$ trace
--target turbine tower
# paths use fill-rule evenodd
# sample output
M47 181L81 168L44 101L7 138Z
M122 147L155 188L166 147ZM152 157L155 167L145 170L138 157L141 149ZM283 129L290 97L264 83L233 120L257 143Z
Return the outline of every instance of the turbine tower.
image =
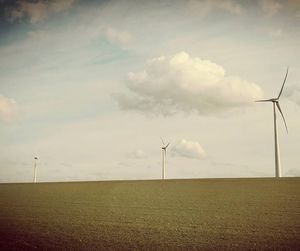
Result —
M34 172L33 183L36 183L37 177L37 164L38 158L36 155L34 158Z
M275 153L275 175L277 178L281 177L281 169L280 154L278 136L277 127L276 110L276 106L279 111L283 119L285 125L286 131L288 134L288 130L286 121L280 106L279 101L281 95L287 78L288 72L289 69L287 68L286 74L281 88L278 96L274 98L263 100L258 100L255 102L271 102L273 103L273 107L274 125L274 133Z
M170 144L170 142L167 144L165 144L162 138L163 137L160 137L162 142L162 148L161 146L162 150L162 178L164 181L165 177L166 163L166 158L167 148Z

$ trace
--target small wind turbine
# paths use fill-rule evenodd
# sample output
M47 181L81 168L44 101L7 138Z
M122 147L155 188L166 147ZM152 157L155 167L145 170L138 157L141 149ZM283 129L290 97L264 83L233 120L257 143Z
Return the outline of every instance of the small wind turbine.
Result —
M273 103L273 107L274 125L274 133L275 153L275 173L276 177L281 177L281 169L280 156L279 145L277 129L276 111L276 107L277 107L283 119L285 125L286 131L288 134L288 130L287 126L283 113L279 104L279 100L281 95L287 78L288 72L288 67L286 73L286 74L281 88L279 93L278 97L273 98L264 100L258 100L255 102L271 102Z
M162 138L163 137L160 137L162 142L162 148L161 146L162 150L162 178L164 181L165 177L166 162L166 158L167 148L170 144L170 142L167 144L165 144Z
M37 164L38 158L36 155L34 158L34 175L33 182L36 183L37 177Z

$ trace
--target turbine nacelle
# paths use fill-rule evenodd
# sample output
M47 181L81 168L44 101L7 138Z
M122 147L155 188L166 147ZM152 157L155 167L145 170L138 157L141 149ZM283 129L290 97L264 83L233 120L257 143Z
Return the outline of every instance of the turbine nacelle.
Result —
M164 150L168 149L166 148L170 145L170 141L167 145L160 147Z
M279 102L279 99L277 98L272 98L271 99L259 100L254 101L256 102Z
M165 144L161 136L160 138L162 142L162 147L160 147L164 150L168 149L166 148L170 145L170 141L168 144Z

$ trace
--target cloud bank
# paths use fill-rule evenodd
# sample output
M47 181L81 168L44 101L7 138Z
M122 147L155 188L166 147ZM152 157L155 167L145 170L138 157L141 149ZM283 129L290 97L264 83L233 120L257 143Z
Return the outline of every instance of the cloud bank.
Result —
M225 111L234 108L252 104L254 100L262 97L262 90L258 85L243 80L236 76L227 76L223 67L210 61L191 56L185 52L181 52L171 57L167 57L163 56L149 60L144 70L139 72L129 72L126 84L129 94L121 93L114 95L121 109L126 110L136 110L164 115L164 116L173 114L179 111L188 112L196 111L200 114L212 114Z
M132 158L137 159L143 159L147 157L146 153L143 151L139 149L136 150L130 154Z
M189 141L185 139L181 139L178 144L171 148L171 153L175 156L185 157L186 158L201 159L205 158L206 154L204 150L201 145L197 142L193 141Z
M34 2L25 1L23 0L24 1L19 1L17 6L16 8L11 10L9 14L9 19L12 23L13 21L21 19L25 17L29 17L30 23L35 24L39 22L44 21L49 16L52 14L67 10L71 7L74 1L75 0L63 0L45 1L41 1L41 0Z
M8 98L0 94L0 121L8 123L11 122L15 119L18 112L18 106L15 100L11 98Z

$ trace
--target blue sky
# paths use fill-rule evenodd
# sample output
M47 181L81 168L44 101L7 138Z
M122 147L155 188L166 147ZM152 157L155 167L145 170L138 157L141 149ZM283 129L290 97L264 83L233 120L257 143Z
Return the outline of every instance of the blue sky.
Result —
M300 109L300 69L298 52L300 48L300 3L296 0L283 1L275 0L241 1L228 0L222 1L87 1L70 0L54 1L2 1L0 16L0 182L31 182L33 174L33 156L39 155L38 181L104 180L117 179L151 179L160 178L161 162L160 135L171 142L167 163L167 178L245 177L274 176L274 166L272 108L270 104L257 104L253 102L257 98L277 96L288 65L290 70L281 103L289 128L289 135L285 133L282 121L278 120L283 173L286 176L299 176Z

